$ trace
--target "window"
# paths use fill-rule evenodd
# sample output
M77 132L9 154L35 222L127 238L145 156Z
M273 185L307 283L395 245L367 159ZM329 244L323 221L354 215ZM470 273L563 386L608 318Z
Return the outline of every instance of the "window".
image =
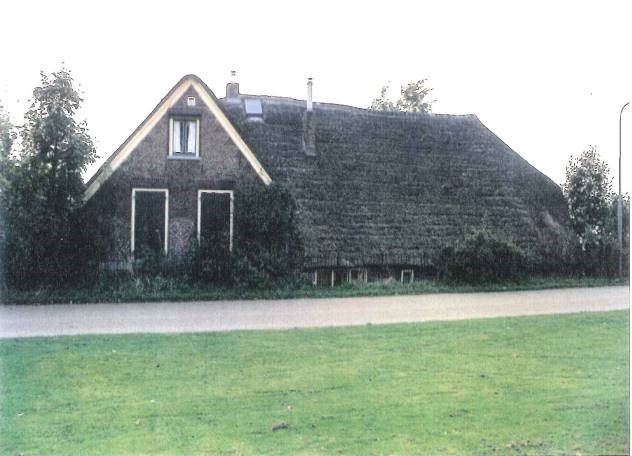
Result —
M336 278L335 270L331 269L318 269L314 271L313 282L313 286L322 286L335 287L335 276Z
M134 188L132 191L131 214L131 237L130 241L131 251L134 256L139 257L147 254L164 252L167 253L168 245L168 189L156 189Z
M169 152L171 157L197 157L199 154L199 119L183 118L172 118L170 121L170 143Z
M348 281L351 282L367 282L367 270L365 269L355 268L357 269L350 269L348 275Z
M410 269L402 269L401 272L401 283L404 284L409 283L413 283L414 281L414 270Z
M263 121L263 112L262 107L261 100L257 99L245 99L244 104L247 120L256 121Z
M320 268L313 271L312 282L314 286L325 286L332 287L337 286L349 281L349 271L344 268L337 268L333 269L325 268ZM366 274L363 276L366 277Z
M196 104L196 98L192 96L188 96L190 97L187 97L187 106L192 107L194 107Z
M213 244L213 248L217 251L227 248L232 252L233 242L233 191L229 190L198 190L198 197L197 239L200 244L208 243Z

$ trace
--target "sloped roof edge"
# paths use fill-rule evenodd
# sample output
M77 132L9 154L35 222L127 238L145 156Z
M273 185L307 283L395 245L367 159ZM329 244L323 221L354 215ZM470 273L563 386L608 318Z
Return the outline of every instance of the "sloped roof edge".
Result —
M88 201L140 143L167 111L189 88L193 87L241 152L265 185L269 185L272 180L259 161L228 118L223 110L219 101L207 85L196 75L190 74L183 77L162 99L145 119L132 133L108 158L88 181L84 195L84 201Z
M482 122L476 115L472 115L475 120L481 125L486 133L492 137L506 148L511 153L517 156L521 160L527 164L533 171L541 175L558 188L561 189L560 185L553 180L548 175L541 171L518 153L501 138Z

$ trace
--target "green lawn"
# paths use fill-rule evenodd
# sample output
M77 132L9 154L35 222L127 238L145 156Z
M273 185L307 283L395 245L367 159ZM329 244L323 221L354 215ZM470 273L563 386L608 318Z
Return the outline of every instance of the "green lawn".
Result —
M619 454L629 452L628 311L602 313L327 329L172 335L92 336L0 340L0 454L361 454ZM284 423L289 427L273 431L274 426Z

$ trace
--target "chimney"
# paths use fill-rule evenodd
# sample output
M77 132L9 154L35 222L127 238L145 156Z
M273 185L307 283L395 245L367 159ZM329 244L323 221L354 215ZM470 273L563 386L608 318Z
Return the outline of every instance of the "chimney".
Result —
M315 114L313 110L312 91L312 86L313 84L311 76L307 81L307 93L306 110L303 116L303 150L306 156L316 156L316 152L315 135L316 131Z
M236 80L236 71L231 69L231 77L230 81L226 87L226 100L229 102L239 102L239 84Z
M307 96L306 107L307 111L311 112L313 109L312 95L312 91L313 81L311 77L308 77L307 82Z

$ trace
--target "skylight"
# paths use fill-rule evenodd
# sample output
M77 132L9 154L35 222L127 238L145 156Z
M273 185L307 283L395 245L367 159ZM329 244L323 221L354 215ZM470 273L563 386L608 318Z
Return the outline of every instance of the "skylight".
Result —
M257 99L245 99L244 104L245 102L245 109L247 116L253 116L262 117L263 114L261 100Z

